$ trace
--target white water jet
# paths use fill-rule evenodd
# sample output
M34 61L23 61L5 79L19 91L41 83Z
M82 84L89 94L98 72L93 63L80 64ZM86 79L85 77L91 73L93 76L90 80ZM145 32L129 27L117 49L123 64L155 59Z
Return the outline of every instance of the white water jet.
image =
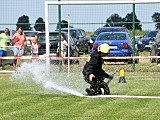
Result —
M83 97L84 96L83 94L85 93L81 93L85 88L82 83L84 82L86 84L83 79L84 78L77 77L78 81L73 80L71 80L75 78L70 77L72 76L68 77L67 78L67 74L63 72L59 72L58 73L59 69L58 65L51 65L53 66L49 68L51 69L49 75L48 72L47 67L45 63L46 62L38 61L34 61L30 63L25 63L25 62L18 68L17 69L15 73L13 73L11 79L14 80L18 80L25 83L31 80L37 85L41 85L44 89L49 90L54 90L59 91L62 93L66 93L71 94L77 96ZM79 74L80 76L80 73Z

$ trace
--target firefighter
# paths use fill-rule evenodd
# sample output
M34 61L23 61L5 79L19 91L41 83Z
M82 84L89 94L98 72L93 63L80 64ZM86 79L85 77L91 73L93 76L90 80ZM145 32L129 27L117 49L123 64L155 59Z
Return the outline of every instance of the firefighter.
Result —
M88 95L103 95L110 94L110 90L107 83L105 82L104 81L105 78L111 79L112 81L113 77L113 76L108 74L102 69L102 65L104 62L103 56L104 57L108 56L109 52L110 49L108 44L101 44L89 57L86 61L86 64L85 64L82 72L84 77L85 81L90 84L90 88L86 88L86 93L87 91Z

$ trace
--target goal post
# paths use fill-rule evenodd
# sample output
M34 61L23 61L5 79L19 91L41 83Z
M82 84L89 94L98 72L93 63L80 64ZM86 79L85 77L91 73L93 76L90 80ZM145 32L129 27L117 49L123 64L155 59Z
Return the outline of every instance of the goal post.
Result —
M128 5L126 4L130 5L143 4L160 4L160 1L158 0L147 0L149 1L143 0L112 0L112 1L110 0L108 1L45 1L45 24L46 40L46 56L49 57L49 23L50 25L49 20L49 9L48 9L50 5L54 5L56 6L61 5L65 6L69 5L73 6L71 5L83 5L81 6L90 5L123 5L121 4ZM133 65L133 70L135 69L134 66L136 65ZM134 30L131 32L135 33ZM59 23L62 21L58 21ZM134 11L133 9L132 13ZM131 21L134 22L134 21L135 20ZM133 27L134 29L134 24Z
M118 0L112 1L114 0L110 1L112 0L108 1L45 1L45 25L46 41L46 56L49 56L49 19L48 21L49 17L49 8L48 10L49 5L107 5L114 4L112 5L117 4L153 4L160 3L160 1L158 0L147 0L149 1L143 0L121 0L123 1Z

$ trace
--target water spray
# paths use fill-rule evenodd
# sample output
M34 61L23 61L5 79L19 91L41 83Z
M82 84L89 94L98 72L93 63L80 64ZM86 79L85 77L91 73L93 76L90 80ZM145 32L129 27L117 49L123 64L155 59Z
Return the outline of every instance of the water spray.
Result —
M58 71L58 66L57 68L54 64L53 67L52 65L53 69L52 68L49 75L47 70L46 72L47 67L45 63L40 61L34 61L30 63L24 63L18 68L17 69L15 73L13 73L11 78L15 80L19 79L20 81L27 82L30 80L32 80L36 85L40 85L46 90L50 91L54 90L58 91L62 93L67 93L73 95L82 97L84 96L83 93L78 92L77 90L77 86L80 87L79 84L79 83L73 83L72 86L70 85L68 85L71 79L72 79L70 75L70 77L64 77L65 74L60 72L56 72ZM83 91L83 86L81 90L78 91ZM75 85L74 87L73 84ZM66 86L65 84L66 82Z

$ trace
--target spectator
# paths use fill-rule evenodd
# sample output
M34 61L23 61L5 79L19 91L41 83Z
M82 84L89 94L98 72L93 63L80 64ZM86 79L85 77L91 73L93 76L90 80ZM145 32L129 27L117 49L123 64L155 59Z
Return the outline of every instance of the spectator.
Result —
M26 37L24 33L23 34L23 29L20 27L19 26L17 33L15 33L11 39L12 40L14 40L14 47L15 45L14 49L13 47L14 57L22 56L24 53L25 48L26 44ZM14 59L13 66L16 67L17 63L17 59Z
M38 43L38 39L36 35L33 40L29 39L31 46L31 55L34 56L38 56L38 50L41 45Z
M67 41L64 39L64 35L62 33L61 36L61 55L62 57L66 57L67 53L67 49L68 45ZM59 52L59 44L58 42L57 53L58 55ZM65 67L64 60L62 60L62 66Z
M0 57L4 57L7 56L7 51L6 46L9 45L9 38L10 40L9 33L9 29L7 28L5 28L4 33L1 33L0 36ZM5 70L5 66L4 68L5 64L3 59L0 60L0 61L2 65L2 70Z

